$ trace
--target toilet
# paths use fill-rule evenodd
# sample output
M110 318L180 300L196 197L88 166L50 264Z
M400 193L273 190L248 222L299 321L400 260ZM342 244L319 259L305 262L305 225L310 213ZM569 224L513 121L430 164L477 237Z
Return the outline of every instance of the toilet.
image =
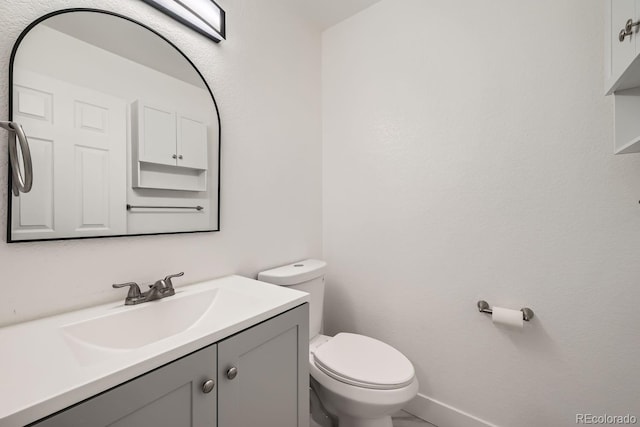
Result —
M324 408L337 419L339 427L392 427L391 414L403 408L418 393L418 384L413 365L402 353L384 342L363 335L348 333L339 333L332 337L321 334L324 296L326 261L309 259L303 261L265 271L258 274L258 280L304 291L310 294L310 318L309 367L312 388L317 394Z

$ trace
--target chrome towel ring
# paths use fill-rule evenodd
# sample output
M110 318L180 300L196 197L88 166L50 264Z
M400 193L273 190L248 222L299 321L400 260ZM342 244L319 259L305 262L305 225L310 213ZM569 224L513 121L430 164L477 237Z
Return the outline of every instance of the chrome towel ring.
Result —
M33 179L33 170L32 161L27 138L21 125L15 122L5 121L0 121L0 127L9 131L9 155L12 174L12 188L14 196L19 196L19 192L27 193L31 190ZM22 158L22 162L24 166L24 171L21 171L17 148L18 143L19 145ZM17 137L17 143L13 135L14 133Z

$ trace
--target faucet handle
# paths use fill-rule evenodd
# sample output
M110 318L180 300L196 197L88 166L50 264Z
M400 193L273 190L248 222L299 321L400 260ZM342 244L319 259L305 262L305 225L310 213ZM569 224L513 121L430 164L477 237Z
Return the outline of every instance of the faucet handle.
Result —
M173 285L171 279L175 277L180 277L184 275L184 272L180 272L180 273L169 275L164 278L165 284L166 282L167 287L173 289Z
M122 288L128 286L130 287L127 295L127 299L139 298L141 296L141 292L139 287L137 283L133 282L126 282L128 283L117 284L113 284L112 287L115 288Z

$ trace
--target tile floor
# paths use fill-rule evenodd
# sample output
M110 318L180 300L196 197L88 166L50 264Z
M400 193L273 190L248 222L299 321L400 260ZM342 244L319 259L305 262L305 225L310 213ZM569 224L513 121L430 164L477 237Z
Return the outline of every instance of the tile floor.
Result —
M432 424L418 418L404 411L400 411L392 415L393 427L437 427ZM312 420L310 420L310 427L320 427L320 425L316 423Z
M392 416L393 424L394 427L436 427L436 426L418 418L404 411L400 411Z

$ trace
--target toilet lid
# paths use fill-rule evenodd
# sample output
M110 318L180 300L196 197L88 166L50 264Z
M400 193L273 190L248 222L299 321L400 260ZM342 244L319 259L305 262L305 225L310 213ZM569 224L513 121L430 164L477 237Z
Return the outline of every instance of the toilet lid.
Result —
M349 384L365 388L384 389L394 389L404 387L412 382L415 374L413 366L409 360L399 351L387 344L366 336L348 333L339 333L313 352L314 363L322 371L336 380Z

